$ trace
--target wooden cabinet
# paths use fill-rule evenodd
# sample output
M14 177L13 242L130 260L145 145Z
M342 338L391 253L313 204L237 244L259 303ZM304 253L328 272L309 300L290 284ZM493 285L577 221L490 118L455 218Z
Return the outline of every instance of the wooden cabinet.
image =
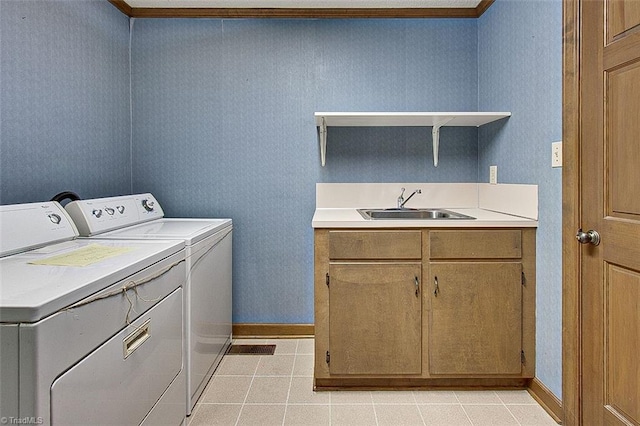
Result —
M521 278L522 268L520 263L513 262L503 263L475 262L446 262L431 264L430 269L434 291L432 295L429 322L429 369L433 375L481 374L521 374L522 303Z
M432 288L428 304L429 370L432 375L520 375L527 376L533 373L534 352L532 338L534 297L535 265L534 230L508 229L487 229L483 230L432 230L428 232L429 262L429 284Z
M331 374L365 374L369 375L406 374L421 374L421 325L422 312L418 288L421 275L421 263L379 263L330 263L329 304L329 370Z
M534 375L535 355L535 229L433 229L315 230L315 383L317 388L357 387L456 386L519 386Z
M420 231L332 231L328 231L329 250L328 257L334 261L373 260L393 260L411 259L420 261L422 257L421 248L421 240L422 236Z
M421 340L422 320L421 286L422 278L422 236L420 231L332 231L328 232L328 272L325 278L325 291L328 295L328 341L325 357L331 375L391 375L420 374L422 366Z

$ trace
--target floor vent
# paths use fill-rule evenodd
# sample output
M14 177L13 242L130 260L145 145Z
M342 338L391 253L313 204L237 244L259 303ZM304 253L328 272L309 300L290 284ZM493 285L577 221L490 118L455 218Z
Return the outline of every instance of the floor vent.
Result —
M275 344L259 344L257 345L231 345L228 350L226 354L233 355L273 355L275 350L276 346Z

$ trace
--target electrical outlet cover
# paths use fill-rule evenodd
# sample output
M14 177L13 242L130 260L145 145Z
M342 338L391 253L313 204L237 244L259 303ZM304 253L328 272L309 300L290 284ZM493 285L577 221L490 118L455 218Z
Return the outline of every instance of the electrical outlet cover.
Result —
M557 167L562 167L562 141L557 141L559 142L553 142L552 145L552 167L556 168Z

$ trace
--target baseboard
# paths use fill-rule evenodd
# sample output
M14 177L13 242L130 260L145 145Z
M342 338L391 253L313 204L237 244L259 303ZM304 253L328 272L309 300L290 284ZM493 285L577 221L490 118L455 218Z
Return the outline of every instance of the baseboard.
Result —
M314 324L290 324L270 323L262 324L242 323L240 324L233 324L232 328L233 338L278 338L301 337L314 337Z
M408 390L507 390L526 389L529 380L524 378L493 378L489 379L483 378L421 378L417 377L411 378L394 377L350 378L341 377L339 378L314 378L314 387L315 390Z
M529 384L528 390L531 395L558 424L562 424L563 418L562 402L537 378L533 378Z

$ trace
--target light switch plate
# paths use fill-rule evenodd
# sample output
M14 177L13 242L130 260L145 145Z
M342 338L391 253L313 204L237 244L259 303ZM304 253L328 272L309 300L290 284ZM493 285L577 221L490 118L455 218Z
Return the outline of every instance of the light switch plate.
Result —
M552 145L552 166L553 168L562 167L562 141L557 141L559 142L553 142Z
M490 172L489 183L494 185L497 184L497 165L493 165L491 166L490 167Z

